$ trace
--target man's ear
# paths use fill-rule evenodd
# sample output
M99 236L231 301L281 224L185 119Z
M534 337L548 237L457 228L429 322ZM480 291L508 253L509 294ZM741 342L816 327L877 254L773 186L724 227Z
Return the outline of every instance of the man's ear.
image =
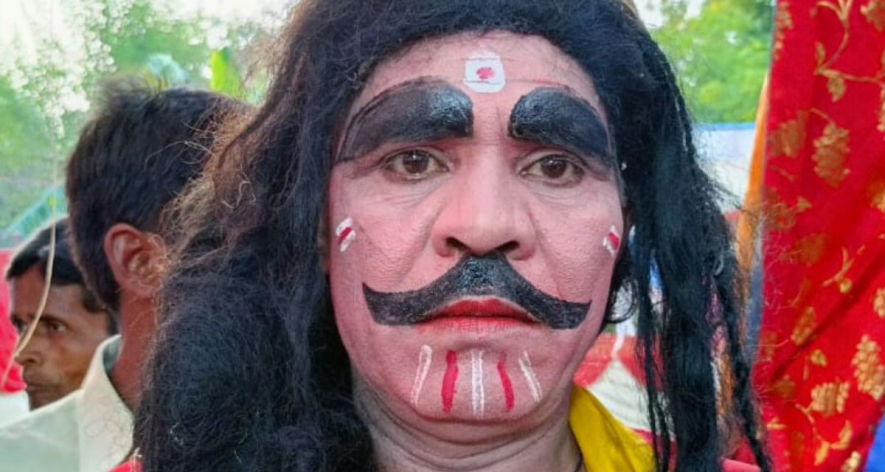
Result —
M140 298L152 298L159 286L159 279L165 253L165 249L160 238L155 235L144 232L128 224L119 223L112 226L105 234L103 248L107 260L116 281L122 291L127 291Z

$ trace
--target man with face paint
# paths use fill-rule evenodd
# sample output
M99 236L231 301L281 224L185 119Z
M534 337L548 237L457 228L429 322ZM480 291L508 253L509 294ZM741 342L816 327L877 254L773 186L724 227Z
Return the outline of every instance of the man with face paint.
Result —
M183 201L182 236L163 290L165 320L135 430L146 471L172 470L413 471L580 471L721 470L718 453L727 436L719 424L739 424L762 469L769 470L759 438L737 327L739 300L727 227L716 207L714 187L699 168L684 105L666 61L630 8L616 1L313 1L301 2L295 10L277 77L262 109L221 148L204 179ZM655 440L649 446L619 423L590 394L571 385L575 370L610 316L615 293L623 286L636 304L644 359L649 384L666 391L667 403L650 387L648 413ZM717 330L726 338L729 382L717 385L711 348ZM649 296L651 265L659 267L665 306L653 310ZM728 419L717 418L718 389L726 389ZM630 249L621 243L632 223L635 234Z

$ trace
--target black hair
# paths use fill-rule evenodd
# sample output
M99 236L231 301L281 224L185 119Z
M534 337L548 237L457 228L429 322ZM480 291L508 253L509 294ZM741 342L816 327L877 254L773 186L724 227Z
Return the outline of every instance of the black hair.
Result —
M74 254L85 275L88 284L104 304L115 313L119 307L118 286L109 267L103 248L104 235L114 224L127 223L145 232L160 232L162 210L201 171L214 137L213 130L230 113L241 108L240 102L211 92L181 88L158 91L132 79L108 83L97 103L97 110L84 127L67 165L66 186Z
M700 168L689 116L668 61L633 12L618 0L304 0L296 6L281 45L273 82L264 104L210 163L208 173L179 204L182 236L162 295L164 319L136 422L136 441L143 454L145 471L282 470L303 472L372 470L374 461L368 431L353 407L350 365L336 328L319 243L335 133L377 63L424 39L469 32L503 31L544 37L577 62L592 79L608 115L625 188L626 210L634 232L632 243L616 266L612 295L622 288L632 299L639 322L639 351L644 363L657 470L696 471L720 470L730 420L719 423L718 398L725 398L723 414L734 420L763 470L771 470L763 445L739 334L740 280L727 226L717 204L717 188ZM726 380L716 390L714 342L717 333L722 333ZM659 271L663 303L653 307L649 293L653 266Z
M88 312L108 316L108 334L115 334L117 329L115 321L88 288L82 274L75 264L68 239L69 225L67 218L63 218L41 229L28 241L23 244L13 255L5 274L6 280L11 281L20 277L30 270L37 267L42 277L46 277L51 250L53 225L56 234L51 285L58 286L78 285L82 287L82 296L81 303Z

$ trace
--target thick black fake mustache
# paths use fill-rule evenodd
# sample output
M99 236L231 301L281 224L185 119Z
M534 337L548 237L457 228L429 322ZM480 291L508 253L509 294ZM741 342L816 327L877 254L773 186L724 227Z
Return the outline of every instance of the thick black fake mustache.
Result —
M565 301L542 292L521 276L507 261L503 254L495 253L479 257L474 256L466 257L441 277L420 289L402 292L387 293L376 291L364 283L363 292L372 318L379 324L394 326L419 324L427 320L448 305L460 299L470 297L497 297L517 305L538 321L554 329L573 329L582 323L590 308L592 300L585 303Z

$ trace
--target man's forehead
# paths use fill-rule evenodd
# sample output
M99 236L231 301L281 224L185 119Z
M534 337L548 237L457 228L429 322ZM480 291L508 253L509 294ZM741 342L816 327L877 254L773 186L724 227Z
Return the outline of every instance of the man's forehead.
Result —
M597 93L591 79L576 62L544 38L537 36L527 36L504 32L462 34L423 41L381 62L370 77L366 87L352 108L357 109L388 89L404 82L421 77L430 77L447 82L462 89L476 104L488 99L496 101L508 96L514 104L519 96L539 86L569 89L600 109ZM481 91L466 84L465 75L480 57L488 63L499 62L505 75L503 87L493 92Z

